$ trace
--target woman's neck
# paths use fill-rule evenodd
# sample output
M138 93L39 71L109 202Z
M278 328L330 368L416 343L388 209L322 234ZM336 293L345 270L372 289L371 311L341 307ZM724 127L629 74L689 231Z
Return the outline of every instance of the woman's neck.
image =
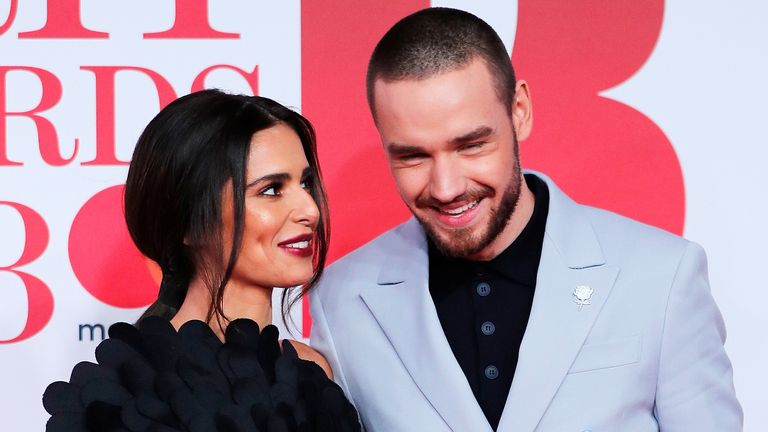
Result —
M235 283L231 280L226 286L222 303L224 315L229 321L219 316L214 316L208 321L208 311L211 300L210 292L201 278L197 277L190 282L184 302L177 313L170 322L177 330L186 322L192 320L200 320L208 323L218 337L223 340L223 334L228 322L240 318L247 318L255 321L262 329L272 322L272 288L264 288L250 285L246 286Z

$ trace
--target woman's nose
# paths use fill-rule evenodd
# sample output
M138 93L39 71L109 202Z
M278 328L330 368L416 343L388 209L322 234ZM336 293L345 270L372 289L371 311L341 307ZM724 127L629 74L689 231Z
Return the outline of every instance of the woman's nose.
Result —
M310 190L302 189L302 191L297 194L297 198L293 212L295 221L302 224L312 227L316 226L319 220L320 213L316 202L312 195Z

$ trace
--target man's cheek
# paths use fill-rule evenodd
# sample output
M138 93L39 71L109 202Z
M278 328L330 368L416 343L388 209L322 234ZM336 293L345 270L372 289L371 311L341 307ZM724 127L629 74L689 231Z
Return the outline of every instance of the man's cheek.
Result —
M425 192L425 186L422 177L415 172L402 172L410 170L399 170L394 173L394 179L397 185L401 197L409 204L417 200L417 198Z

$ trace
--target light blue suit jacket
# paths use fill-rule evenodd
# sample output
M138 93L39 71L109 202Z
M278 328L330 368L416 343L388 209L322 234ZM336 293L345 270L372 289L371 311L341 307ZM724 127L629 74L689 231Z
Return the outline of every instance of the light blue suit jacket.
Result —
M498 430L514 432L548 431L671 432L729 432L742 430L742 413L734 392L731 366L723 347L725 336L724 323L709 291L705 253L697 244L609 212L576 204L560 191L551 180L542 175L550 190L550 205L532 310L520 350L519 361ZM419 223L412 218L331 265L310 298L313 321L311 344L328 359L337 380L358 410L367 431L449 431L486 432L491 430L453 354L440 325L428 288L428 259L425 235ZM593 290L588 305L578 306L574 292L577 286L588 286Z

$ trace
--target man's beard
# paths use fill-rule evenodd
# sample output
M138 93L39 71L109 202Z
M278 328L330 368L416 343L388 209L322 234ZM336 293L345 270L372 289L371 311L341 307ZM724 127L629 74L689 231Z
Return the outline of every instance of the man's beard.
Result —
M445 231L439 229L428 221L421 218L414 213L421 223L430 239L441 253L450 257L462 258L476 254L492 243L505 229L516 207L520 194L521 181L519 169L514 169L510 184L503 193L498 207L490 209L488 224L478 235L473 235L472 228L453 229L442 235ZM456 199L459 201L473 201L480 198L493 198L497 192L489 187L483 185L479 190L469 191Z
M489 212L489 219L484 231L473 237L471 228L463 228L450 230L445 237L440 235L440 230L433 224L422 218L411 207L411 212L420 222L426 233L432 242L443 255L456 258L465 258L481 251L491 244L505 229L517 206L520 195L522 176L519 154L519 144L517 138L517 133L513 125L513 154L514 158L509 186L504 190L498 208L491 208ZM488 186L482 185L477 188L469 190L453 200L459 202L470 202L481 199L492 198L496 195L497 191ZM422 208L436 207L443 203L439 203L430 196L416 199L415 208Z

